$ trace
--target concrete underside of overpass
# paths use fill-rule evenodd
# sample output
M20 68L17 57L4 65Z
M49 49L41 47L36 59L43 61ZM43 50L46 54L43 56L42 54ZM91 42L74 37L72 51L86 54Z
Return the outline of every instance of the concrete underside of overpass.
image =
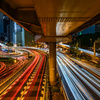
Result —
M50 76L51 82L51 84L55 84L56 80L55 74L56 64L56 53L53 52L56 51L56 47L55 43L58 42L63 41L70 42L71 40L71 35L72 35L94 24L100 22L100 0L0 0L0 11L6 15L21 26L27 30L30 34L39 36L40 38L36 41L41 42L49 42L50 44L50 72L52 76Z

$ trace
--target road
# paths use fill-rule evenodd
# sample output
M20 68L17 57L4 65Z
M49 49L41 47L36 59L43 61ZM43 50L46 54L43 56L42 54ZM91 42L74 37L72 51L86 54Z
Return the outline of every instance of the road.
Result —
M85 68L77 64L68 57L65 55L61 53L57 52L57 58L58 68L57 68L60 75L61 76L62 84L66 94L66 97L70 100L99 100L100 96L100 82L99 77L94 75L88 71L89 69L88 70L84 69Z
M10 99L11 100L20 100L24 99L27 100L25 99L30 100L32 99L37 100L39 98L40 94L40 89L42 82L43 75L45 70L46 58L45 54L42 52L31 50L29 50L33 53L34 59L32 57L31 63L26 66L22 66L18 69L21 69L17 71L16 72L15 74L11 76L12 77L6 80L6 81L1 84L0 85L0 100L6 100ZM11 67L8 72L7 70L6 73L9 73L11 69L11 71L12 71L14 67ZM16 66L18 67L21 63ZM3 75L2 73L1 78ZM36 93L35 94L35 95L32 94Z
M94 54L94 52L93 51L85 50L87 49L78 48L79 50L87 54L89 54L93 56ZM70 45L68 45L60 43L60 45L70 48ZM96 56L100 56L100 53L96 53Z

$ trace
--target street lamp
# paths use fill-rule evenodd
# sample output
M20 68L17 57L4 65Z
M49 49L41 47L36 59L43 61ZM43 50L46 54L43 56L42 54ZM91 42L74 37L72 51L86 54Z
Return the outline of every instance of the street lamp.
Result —
M14 62L15 63L18 61L15 59Z
M83 51L80 51L81 55L80 53L80 61L82 56Z
M80 52L83 53L83 51Z

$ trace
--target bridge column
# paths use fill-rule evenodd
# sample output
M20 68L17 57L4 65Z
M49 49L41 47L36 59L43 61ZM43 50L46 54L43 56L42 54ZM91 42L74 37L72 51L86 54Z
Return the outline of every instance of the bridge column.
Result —
M55 85L56 83L56 43L52 42L50 42L49 47L49 77L50 83L51 85Z

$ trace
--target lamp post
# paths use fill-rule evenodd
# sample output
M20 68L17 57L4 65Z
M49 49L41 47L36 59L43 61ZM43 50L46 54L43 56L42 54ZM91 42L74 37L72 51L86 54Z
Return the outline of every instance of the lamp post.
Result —
M80 53L80 59L81 59L83 51L80 51L81 55Z

